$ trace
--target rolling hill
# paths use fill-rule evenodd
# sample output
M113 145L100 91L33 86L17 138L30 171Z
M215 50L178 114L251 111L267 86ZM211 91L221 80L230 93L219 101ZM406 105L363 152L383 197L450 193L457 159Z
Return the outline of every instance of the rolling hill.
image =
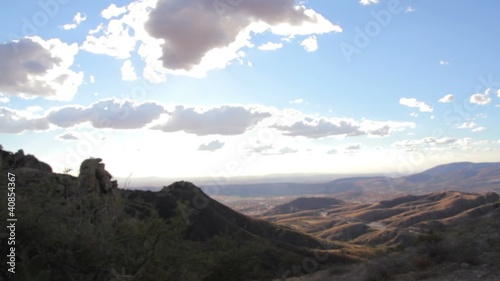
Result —
M395 246L399 244L410 245L419 236L431 230L436 230L462 223L484 215L497 209L500 204L500 196L496 193L490 192L481 194L445 191L423 195L409 195L375 203L344 203L327 207L318 205L314 208L307 210L292 210L288 212L282 212L299 199L283 205L277 206L268 212L263 214L264 219L322 238L337 241L339 240L361 245L382 245ZM334 198L324 198L330 200Z

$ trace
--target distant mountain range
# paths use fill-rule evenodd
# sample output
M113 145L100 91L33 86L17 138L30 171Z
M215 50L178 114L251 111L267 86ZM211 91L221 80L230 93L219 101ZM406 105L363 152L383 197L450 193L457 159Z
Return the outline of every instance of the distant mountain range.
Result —
M398 178L375 176L377 177L356 177L339 179L323 183L271 183L249 184L233 184L213 186L206 185L201 188L212 192L216 191L214 195L233 196L272 196L311 195L315 194L334 195L338 199L367 202L373 202L385 199L408 194L421 194L442 191L486 192L491 191L500 193L500 162L488 163L459 162L441 165L419 173Z

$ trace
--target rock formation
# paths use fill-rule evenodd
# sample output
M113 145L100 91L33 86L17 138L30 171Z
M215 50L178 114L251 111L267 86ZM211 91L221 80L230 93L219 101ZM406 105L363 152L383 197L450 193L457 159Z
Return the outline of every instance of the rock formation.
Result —
M110 173L105 170L105 166L100 158L91 158L83 161L80 167L80 172L78 178L79 188L84 189L85 187L88 192L95 192L101 194L105 194L110 192L114 189L117 189L117 180L112 181Z

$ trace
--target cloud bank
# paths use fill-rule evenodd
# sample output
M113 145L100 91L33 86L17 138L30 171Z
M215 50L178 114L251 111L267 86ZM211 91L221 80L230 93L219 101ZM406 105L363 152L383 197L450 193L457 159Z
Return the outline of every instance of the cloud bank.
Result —
M63 128L70 127L86 122L90 122L94 128L132 129L142 128L160 116L165 110L161 105L151 102L147 102L140 104L135 104L129 101L119 101L112 99L96 102L88 107L74 106L69 106L53 110L48 115L48 120L53 124Z
M205 111L200 111L193 108L186 108L182 106L178 106L170 115L166 122L153 126L152 129L160 130L166 132L172 132L183 131L187 133L194 134L199 136L216 134L221 135L234 135L241 134L253 127L262 120L272 115L270 113L261 111L251 108L247 108L240 106L223 106L216 108L212 108Z

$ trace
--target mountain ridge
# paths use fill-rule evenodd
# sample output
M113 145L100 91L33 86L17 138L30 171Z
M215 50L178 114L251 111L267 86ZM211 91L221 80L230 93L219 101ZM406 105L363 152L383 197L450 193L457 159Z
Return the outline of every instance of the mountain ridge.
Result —
M383 198L403 196L409 194L422 194L445 190L455 190L467 192L482 192L491 191L500 192L500 162L483 162L479 163L467 162L457 162L437 166L415 174L396 178L379 176L342 178L322 183L286 183L254 184L223 184L215 186L219 196L283 196L296 195L300 196L321 194L326 195L335 195L337 199L352 201L375 202ZM201 187L206 191L215 187L209 185Z

